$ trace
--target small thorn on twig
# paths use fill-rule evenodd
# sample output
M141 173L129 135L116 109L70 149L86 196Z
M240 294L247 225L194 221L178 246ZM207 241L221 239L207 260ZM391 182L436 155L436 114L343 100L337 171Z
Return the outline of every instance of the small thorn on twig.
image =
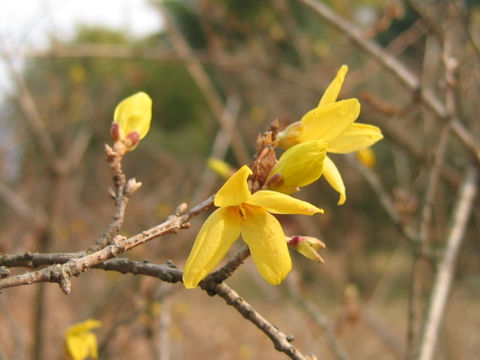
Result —
M107 144L105 144L105 147L106 159L108 162L112 161L112 160L116 155L116 154L112 147Z
M181 203L176 209L175 211L175 215L178 216L182 215L183 214L187 211L188 207L189 206L185 203Z
M137 182L135 178L132 178L128 180L124 188L124 194L127 196L131 197L142 185L142 183L141 182Z
M113 199L115 200L116 198L116 194L113 188L111 187L109 187L108 190L109 196Z
M167 260L166 264L168 267L176 269L177 267L170 258L169 260Z
M180 227L182 228L180 229L189 229L191 227L191 223L187 222L186 223L182 223Z
M10 273L10 270L5 266L0 266L0 279L8 277Z
M59 277L58 283L60 287L64 294L69 295L71 294L71 282L69 276L64 270L61 270L61 274L60 272Z
M291 343L292 342L296 339L295 338L293 335L287 335L286 340Z

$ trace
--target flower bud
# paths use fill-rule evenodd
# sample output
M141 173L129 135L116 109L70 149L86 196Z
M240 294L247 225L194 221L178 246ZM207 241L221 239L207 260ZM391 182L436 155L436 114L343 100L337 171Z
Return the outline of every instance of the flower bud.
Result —
M302 125L300 121L298 121L293 123L288 126L282 131L277 134L277 138L280 142L278 144L280 148L287 149L295 145L300 143L300 135L302 132Z
M326 145L324 141L320 140L315 140L306 142L293 146L283 153L278 162L272 169L269 174L265 183L264 187L268 189L288 194L291 194L298 190L298 187L309 185L318 179L322 175L323 169L323 163L326 153Z
M288 245L292 247L304 256L312 260L320 262L324 262L323 258L318 254L317 250L320 249L325 248L325 244L320 240L314 237L307 236L303 236L295 235L297 236L287 237L287 241Z
M149 130L152 116L152 100L145 92L139 92L121 101L116 107L114 113L114 119L111 128L111 135L114 142L120 141L127 147L128 151L135 149L141 139L145 137Z

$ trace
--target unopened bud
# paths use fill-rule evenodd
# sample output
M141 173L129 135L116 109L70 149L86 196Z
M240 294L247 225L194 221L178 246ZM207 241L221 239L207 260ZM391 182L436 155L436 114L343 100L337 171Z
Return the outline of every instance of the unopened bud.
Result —
M323 263L324 261L317 251L320 249L325 248L325 244L320 240L314 237L295 235L297 236L287 237L287 244L296 250L301 254L309 259Z
M110 133L114 142L120 141L125 144L129 151L134 150L140 140L145 137L149 130L152 116L152 100L145 92L139 92L121 101L114 110L114 120L111 127Z
M300 121L298 121L293 123L288 126L282 131L277 134L277 138L279 141L278 145L283 149L287 149L295 145L300 143L300 135L302 132L302 125Z

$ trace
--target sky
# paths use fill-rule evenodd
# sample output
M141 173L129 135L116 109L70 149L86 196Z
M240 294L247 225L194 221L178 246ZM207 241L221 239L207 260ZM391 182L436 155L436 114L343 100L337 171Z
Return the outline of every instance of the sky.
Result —
M7 51L16 59L15 66L21 66L21 52L32 48L37 49L45 48L51 35L61 39L68 39L73 35L76 25L81 24L104 25L116 29L129 31L132 35L141 36L158 30L161 26L161 20L157 11L145 0L0 0L0 51ZM12 89L3 60L0 60L0 98Z

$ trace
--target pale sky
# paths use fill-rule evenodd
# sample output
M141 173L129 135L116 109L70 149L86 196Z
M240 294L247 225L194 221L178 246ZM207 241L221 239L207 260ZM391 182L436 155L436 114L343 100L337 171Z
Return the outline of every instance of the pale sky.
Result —
M148 4L148 0L0 0L0 50L4 51L6 46L8 52L12 54L21 62L20 55L22 51L28 49L45 47L48 43L49 36L53 34L60 39L67 39L72 36L75 26L80 23L105 25L115 29L126 30L134 35L141 36L158 30L162 26L158 11ZM0 61L0 99L10 88L3 61Z

